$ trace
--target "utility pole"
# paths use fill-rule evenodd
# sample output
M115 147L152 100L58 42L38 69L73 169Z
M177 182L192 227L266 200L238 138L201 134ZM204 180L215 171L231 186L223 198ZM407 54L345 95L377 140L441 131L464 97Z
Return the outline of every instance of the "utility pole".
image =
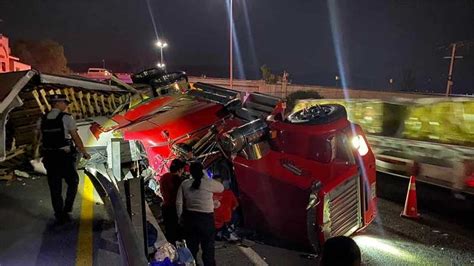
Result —
M448 73L448 78L446 90L446 97L448 97L452 92L454 82L453 79L453 75L455 59L461 59L464 57L462 56L456 56L456 52L457 48L462 47L467 45L468 46L474 44L471 42L466 41L462 41L460 42L456 42L449 45L451 48L451 56L447 56L443 58L446 59L450 59L450 63Z
M285 69L282 75L282 83L281 81L282 89L282 93L284 90L285 96L286 98L288 95L288 77L289 75L287 71Z
M448 74L448 78L446 90L446 94L447 98L451 93L452 91L453 81L452 76L454 65L456 49L457 44L455 43L452 44L452 49L451 53L449 70Z

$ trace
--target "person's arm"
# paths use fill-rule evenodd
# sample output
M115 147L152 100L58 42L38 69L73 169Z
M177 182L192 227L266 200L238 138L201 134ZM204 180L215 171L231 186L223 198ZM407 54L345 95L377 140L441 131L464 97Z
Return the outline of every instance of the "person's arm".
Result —
M206 183L208 184L208 190L213 193L220 193L224 191L224 186L219 182L215 180L211 179L206 179L210 182Z
M176 209L177 213L178 221L180 221L183 210L183 191L182 184L181 184L178 189L176 200Z
M78 131L75 120L69 115L64 115L63 118L63 122L65 127L68 131L74 143L77 148L82 154L84 159L90 159L91 157L87 152L85 149L84 145L77 131Z
M236 197L235 196L233 192L229 192L231 193L232 201L232 210L234 211L239 205L239 204Z
M76 128L76 130L70 130L69 132L75 144L78 149L83 155L84 158L86 159L90 159L91 157L87 152L79 135Z

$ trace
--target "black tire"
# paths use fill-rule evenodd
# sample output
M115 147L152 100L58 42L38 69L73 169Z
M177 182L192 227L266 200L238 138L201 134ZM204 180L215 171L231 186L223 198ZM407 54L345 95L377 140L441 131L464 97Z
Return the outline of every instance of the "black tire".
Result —
M346 110L342 105L336 104L326 104L322 105L318 105L307 108L296 112L289 115L286 121L288 123L294 124L309 125L314 125L325 124L333 122L343 118L347 120L347 114Z
M161 77L167 73L162 70L157 68L151 68L132 75L131 78L134 83L150 84L150 82Z

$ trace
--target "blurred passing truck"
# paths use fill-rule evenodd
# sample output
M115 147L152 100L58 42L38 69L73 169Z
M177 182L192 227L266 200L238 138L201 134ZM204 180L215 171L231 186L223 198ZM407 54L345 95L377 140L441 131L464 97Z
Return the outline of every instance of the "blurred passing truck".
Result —
M461 97L445 97L433 98L380 100L374 99L307 99L298 101L293 111L303 110L321 104L340 104L345 106L348 111L349 120L360 125L367 134L367 138L376 156L377 170L394 175L409 176L415 163L418 169L418 180L454 190L456 194L460 192L474 194L474 98L467 96Z
M202 161L210 177L217 174L228 180L239 199L245 227L269 234L300 247L311 247L318 251L323 242L330 237L341 235L351 235L371 223L376 216L375 159L361 127L348 121L345 108L338 104L318 105L286 116L284 103L278 98L258 93L242 94L236 91L202 83L194 83L192 89L149 99L123 113L112 116L113 126L106 128L91 126L92 134L98 137L105 132L114 132L115 137L121 134L120 145L135 148L129 153L141 155L137 169L143 173L151 173L158 179L167 171L169 163L175 158Z

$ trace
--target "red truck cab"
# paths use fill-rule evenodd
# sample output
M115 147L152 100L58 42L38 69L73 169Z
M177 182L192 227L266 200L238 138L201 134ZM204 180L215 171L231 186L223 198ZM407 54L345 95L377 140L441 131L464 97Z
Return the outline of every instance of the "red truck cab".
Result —
M252 92L243 96L239 92L203 83L196 83L192 89L184 93L148 101L146 106L139 106L116 119L125 140L139 141L146 151L149 164L154 170L158 179L166 172L169 162L176 157L201 161L211 174L217 173L230 180L240 202L245 227L269 234L299 246L313 247L317 251L327 238L340 235L350 235L371 223L376 216L375 175L375 158L360 127L349 122L344 107L337 105L322 105L309 108L287 116L284 112L284 104L279 98Z

